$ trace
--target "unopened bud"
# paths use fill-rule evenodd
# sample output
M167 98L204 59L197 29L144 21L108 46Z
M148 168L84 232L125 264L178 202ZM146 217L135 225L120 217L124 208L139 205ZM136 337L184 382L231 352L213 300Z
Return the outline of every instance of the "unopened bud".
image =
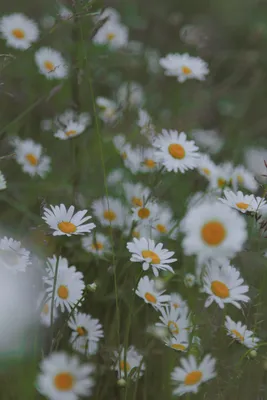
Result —
M156 290L160 291L165 289L165 281L161 278L157 278L154 280L155 284L154 282Z
M93 292L95 292L97 288L97 286L96 282L91 283L93 284L88 284L87 287L87 289Z
M185 275L184 279L184 283L186 287L190 288L194 286L196 282L196 279L194 275L190 273L189 273Z
M122 378L117 381L117 385L120 387L125 387L126 385L126 380Z
M249 354L248 354L250 358L256 358L257 356L257 352L254 348L253 350L251 350ZM267 359L266 362L267 364Z

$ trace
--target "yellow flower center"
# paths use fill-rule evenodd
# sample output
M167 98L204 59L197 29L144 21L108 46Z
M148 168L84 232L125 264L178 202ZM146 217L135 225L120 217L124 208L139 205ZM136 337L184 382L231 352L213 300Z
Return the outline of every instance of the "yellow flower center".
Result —
M71 136L76 134L78 132L75 130L70 130L65 133L67 137L68 136Z
M179 144L173 143L175 144L170 144L168 148L169 153L173 158L178 159L183 159L185 156L185 152L184 147Z
M49 312L49 308L47 303L43 306L42 313L44 313L46 316Z
M226 233L225 229L221 222L214 221L210 221L203 226L201 230L201 235L204 242L211 246L217 246L222 243L225 238L226 234Z
M140 238L140 232L134 230L132 233L132 236L136 238Z
M184 381L185 385L194 385L198 383L201 379L203 375L201 371L193 371L189 373L188 373Z
M244 336L243 336L236 330L231 330L231 332L236 338L238 340L242 342L244 341Z
M25 37L25 33L22 29L16 28L17 29L13 29L12 32L13 36L17 39L24 39Z
M58 224L59 231L60 229L62 232L67 234L76 232L77 228L73 223L67 221L63 221Z
M125 152L121 153L121 156L123 160L126 160L127 158L127 154L128 153Z
M169 321L168 323L168 327L171 333L176 334L180 333L179 332L179 328L177 324L173 321Z
M150 258L152 260L152 264L159 264L161 260L160 259L158 255L154 252L149 250L143 250L142 252L142 256L145 258Z
M175 309L179 308L180 307L178 303L174 303L173 306Z
M172 344L171 347L172 348L179 351L184 351L186 348L187 347L181 344Z
M48 61L44 61L44 65L45 69L49 72L53 72L51 71L55 70L55 66L54 63L51 63L53 62L46 60Z
M156 166L156 162L154 160L150 159L146 159L145 158L144 163L147 167L152 169L153 168Z
M249 204L241 202L237 203L236 202L236 206L241 209L244 210L246 210L248 208Z
M227 181L223 178L218 178L217 183L219 188L221 188L225 186L226 182Z
M68 288L66 286L62 285L60 286L59 287L57 291L58 296L63 299L64 299L64 300L68 298L69 294Z
M111 210L105 210L103 216L105 217L103 218L109 221L114 221L116 218L117 217L115 212Z
M144 219L148 218L150 214L150 210L148 208L144 207L145 208L141 208L138 210L138 214L139 218Z
M73 388L75 379L74 378L69 372L64 372L57 374L54 379L54 385L55 385L57 390L64 391L69 391Z
M156 304L157 302L157 301L156 297L152 294L148 292L146 292L144 297L145 297L146 300L151 303Z
M228 298L229 296L229 290L227 286L222 282L218 281L213 281L211 284L211 289L215 296L219 297L222 299Z
M92 244L92 249L95 250L101 250L105 247L104 246L101 242L97 242Z
M208 168L202 168L203 173L206 175L210 176L211 172Z
M244 182L244 178L240 175L238 175L237 178L237 180L239 184L243 184Z
M143 203L142 199L139 198L134 196L133 198L132 196L132 203L133 205L138 207L142 207Z
M110 33L107 34L107 39L108 41L112 41L115 37L116 36L115 33L110 32Z
M192 71L189 67L185 66L182 66L181 71L182 69L183 74L188 75L192 73Z
M122 359L120 362L120 368L123 372L124 371L126 366L126 370L128 373L131 369L131 367L129 363L127 361L125 365L125 363Z
M83 336L86 335L87 332L85 328L81 326L78 326L76 330L79 336Z
M32 166L36 166L38 164L38 160L36 156L34 154L30 153L29 153L25 156L26 159Z
M166 229L165 225L161 224L157 224L156 227L157 230L161 233L166 233L167 231L167 227Z

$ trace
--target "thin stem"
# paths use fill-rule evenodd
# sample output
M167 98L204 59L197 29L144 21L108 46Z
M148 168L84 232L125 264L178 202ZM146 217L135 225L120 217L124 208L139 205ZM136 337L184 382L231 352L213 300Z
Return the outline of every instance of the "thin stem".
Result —
M55 295L57 279L59 263L59 257L58 255L55 270L54 280L53 284L53 288L51 304L50 324L51 330L51 336L52 340L51 342L53 345L53 330L54 312L54 307ZM52 346L51 344L51 348L52 350Z

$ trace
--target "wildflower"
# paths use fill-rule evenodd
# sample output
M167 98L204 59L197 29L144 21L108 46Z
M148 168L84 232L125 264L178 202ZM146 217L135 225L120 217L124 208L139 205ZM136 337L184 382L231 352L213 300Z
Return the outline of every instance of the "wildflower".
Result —
M189 336L187 331L186 330L182 330L179 334L173 335L173 334L169 337L165 338L164 343L165 341L165 345L173 349L174 350L184 352L188 350L189 344Z
M96 282L92 282L92 283L87 285L87 289L91 291L91 292L95 292L96 291L98 286Z
M220 308L224 308L225 304L229 303L240 309L241 307L240 302L247 302L251 299L244 293L247 293L249 289L247 285L243 285L244 281L240 275L239 271L231 265L225 265L221 266L211 263L206 269L203 278L203 291L209 296L205 303L205 307L209 307L214 300Z
M15 150L15 156L17 163L22 166L23 171L27 173L31 176L39 175L40 177L44 178L46 174L50 171L51 167L51 158L43 154L43 149L41 145L36 143L30 139L22 140L18 138L14 138L13 143Z
M6 189L7 185L6 180L2 172L0 170L0 190L2 190Z
M228 316L226 316L225 327L227 331L227 335L231 337L248 348L253 348L258 345L259 339L260 338L255 337L253 331L248 330L246 325L242 325L240 321L236 323Z
M158 311L162 314L159 318L161 322L156 323L156 326L167 327L170 334L174 336L179 334L180 333L185 330L188 331L190 324L190 322L188 318L188 309L186 308L175 308L170 305L163 307Z
M96 233L95 236L86 236L82 238L82 246L85 251L89 253L91 253L95 255L101 256L106 253L110 251L110 243L109 238L101 233Z
M73 17L73 12L68 8L64 5L63 4L59 4L59 7L58 14L61 20L68 21L70 21Z
M156 149L155 155L157 159L168 171L172 171L176 172L179 171L183 173L189 169L193 169L197 166L197 162L198 154L197 152L198 148L193 141L188 141L186 135L183 131L179 134L177 131L173 130L168 131L164 129L162 131L162 135L158 135L153 144Z
M42 308L40 311L40 321L42 325L49 327L51 323L52 299L47 299L43 304ZM53 317L53 321L55 321L59 315L54 303ZM44 295L42 294L39 299L38 304L38 306L39 308L42 303Z
M60 79L67 78L68 74L68 66L66 62L62 56L61 53L49 47L41 47L35 54L35 61L39 69L39 72L43 75L48 79Z
M171 293L170 296L170 303L169 301L170 306L174 308L174 309L178 309L182 311L186 314L188 314L188 306L186 301L182 299L181 295L177 293Z
M133 347L135 346L130 346L126 352L126 358L125 355L125 350L126 349L122 348L118 351L114 351L114 358L115 364L114 368L117 372L120 378L127 378L131 373L131 379L135 381L144 374L145 366L142 361L144 357ZM135 368L137 369L132 375L131 372ZM125 374L126 371L126 376Z
M23 14L19 13L15 13L7 16L3 16L0 20L0 32L2 36L6 41L7 46L19 49L20 50L25 50L29 48L31 44L37 41L39 36L39 30L37 24L32 20Z
M118 11L110 7L108 7L103 10L102 9L96 17L94 17L94 21L97 22L101 20L107 19L110 20L117 22L121 21L120 20L120 15Z
M132 107L140 107L144 101L144 92L142 87L139 83L133 82L124 82L119 88L117 93L118 105L119 103L123 109L127 106Z
M182 367L176 367L171 375L174 384L180 384L175 390L174 388L173 394L180 396L186 393L197 393L200 385L216 376L215 369L215 359L210 356L211 355L206 355L203 360L199 363L193 355L190 355L187 359L183 358L180 361Z
M27 267L31 264L30 259L30 252L25 249L26 248L21 247L21 242L15 240L11 238L4 237L3 239L0 239L0 268L5 268L10 271L14 273L19 272L25 272Z
M171 238L171 239L175 239L178 233L178 227L175 227L175 223L172 211L169 207L165 205L163 206L159 206L158 216L155 222L152 222L152 230L155 237L163 236L167 236Z
M91 121L90 113L86 113L76 114L72 110L68 110L58 117L55 121L59 128L54 135L57 138L64 140L70 139L75 137L83 133Z
M103 26L98 29L97 33L93 36L93 41L95 44L106 45L112 50L120 48L125 47L128 42L128 28L124 25L114 19L106 21Z
M219 152L223 146L224 142L223 138L219 135L217 131L213 130L195 130L191 133L197 145L201 147L204 151L206 151L211 154L215 154Z
M265 161L267 161L267 150L263 148L248 148L245 153L245 161L248 168L260 182L265 183L266 183L266 171Z
M232 179L234 168L232 163L228 162L224 163L216 166L211 176L210 177L210 189L214 189L220 191L226 187L232 185Z
M54 206L50 205L51 209L44 207L44 214L42 217L45 221L54 231L52 236L58 236L65 235L69 236L74 235L82 235L85 233L90 233L92 229L94 229L96 225L92 223L83 224L87 221L93 217L90 216L84 217L88 210L84 210L74 213L74 206L70 206L68 211L63 203L58 206Z
M139 150L139 155L138 160L140 163L140 172L145 173L152 173L158 170L159 164L156 156L156 152L155 148L144 148Z
M265 200L264 199L260 197L256 197L253 195L244 195L240 190L236 193L230 190L224 190L224 194L225 198L220 198L219 200L226 205L239 211L242 213L254 212L254 213L258 212L260 213L262 208L266 208L267 204Z
M94 382L92 378L92 374L95 368L90 364L80 364L78 357L74 356L71 356L64 352L54 352L42 360L40 364L40 372L37 378L37 390L43 395L52 400L63 400L61 399L77 400L82 396L89 396L91 395Z
M169 264L178 260L174 258L170 258L174 255L174 252L170 252L164 248L162 243L155 245L155 242L152 240L144 238L138 239L134 238L132 242L127 242L127 249L132 253L131 262L142 262L142 267L144 271L148 270L150 266L155 276L158 276L160 270L166 270L174 273L173 269Z
M161 66L165 69L165 75L170 76L175 76L179 82L183 82L188 79L192 79L205 80L206 76L209 72L208 66L206 62L204 62L201 58L197 57L192 57L187 54L179 54L169 54L164 58L160 58L159 62Z
M133 220L138 222L143 225L151 225L151 223L157 221L159 208L157 204L155 202L148 200L146 203L136 207L132 208L132 214L133 212L132 218Z
M237 165L239 166L235 167L233 172L232 179L232 184L235 191L237 190L239 186L240 186L252 192L258 191L257 190L259 185L255 179L253 174L249 171L242 165Z
M147 138L151 141L153 140L155 132L155 128L152 122L151 116L149 115L147 111L143 109L139 109L138 112L138 119L137 124L140 128L140 130L141 134L147 136Z
M218 202L204 202L189 209L180 226L181 231L185 232L185 237L182 242L183 249L186 255L196 254L200 263L210 258L221 260L226 260L233 257L237 252L241 250L244 243L247 237L246 224L245 220L237 212Z
M196 281L196 279L195 275L191 274L192 273L187 273L184 278L184 283L186 287L191 288L195 285Z
M208 155L204 154L200 154L200 156L197 162L197 166L198 172L208 180L211 181L211 180L217 172L217 168L215 164L213 162Z
M115 186L119 184L123 181L124 177L124 173L123 169L118 169L120 168L116 169L115 169L110 172L107 177L107 184L110 186Z
M92 204L92 209L95 216L103 226L110 226L118 228L122 228L125 224L126 216L127 218L127 213L123 205L120 200L110 197L106 197L96 200Z
M128 202L131 207L142 207L146 202L146 201L150 195L150 190L142 185L141 183L134 184L132 183L127 182L123 184L123 185L125 196Z
M170 298L169 295L164 295L162 294L166 291L160 291L156 290L154 281L149 279L146 275L139 280L138 286L135 292L137 296L141 297L145 302L146 303L152 305L153 308L158 309L162 307L162 305L169 301Z
M111 124L115 122L119 117L120 116L120 112L118 109L118 105L112 100L102 97L97 97L96 99L96 103L99 109L100 109L99 116L103 121L103 122L107 124Z

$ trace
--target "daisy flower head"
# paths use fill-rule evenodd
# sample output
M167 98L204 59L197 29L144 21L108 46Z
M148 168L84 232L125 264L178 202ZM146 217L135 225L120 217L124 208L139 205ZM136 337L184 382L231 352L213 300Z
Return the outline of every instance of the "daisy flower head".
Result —
M224 308L225 304L232 304L236 307L240 309L241 307L240 302L247 302L251 299L244 293L247 293L249 289L248 285L243 285L244 281L239 272L235 267L226 264L221 266L214 263L210 263L207 267L204 274L203 279L203 292L209 296L205 303L205 307L209 307L214 300L220 308Z
M125 195L125 196L130 207L142 207L146 202L151 193L149 188L145 188L143 184L139 183L134 184L134 183L127 182L123 184L123 187Z
M140 206L135 206L132 210L132 220L137 222L142 225L151 225L157 221L158 217L159 208L158 204L153 201L148 200L143 204Z
M184 279L184 284L187 288L191 288L195 285L196 281L196 276L190 273L186 273L188 274L185 274Z
M220 202L204 202L189 209L180 225L180 229L185 235L182 244L184 251L186 255L197 255L198 261L202 262L209 259L216 259L219 261L224 261L232 257L241 250L247 237L246 224L244 218L235 211Z
M38 309L42 303L42 308L40 311L40 320L41 324L47 327L49 327L51 323L52 303L52 299L46 299L44 303L43 300L44 295L42 294L39 299L38 304ZM54 303L53 317L53 321L55 321L59 315Z
M82 247L87 253L91 253L98 256L102 256L106 253L110 252L111 247L109 238L101 233L96 233L94 237L93 235L83 237L82 240Z
M103 10L104 11L100 10L98 15L95 18L94 16L94 21L97 22L101 20L103 20L107 18L108 20L112 20L116 22L119 22L120 20L120 15L118 11L110 7L108 7Z
M58 206L57 204L56 206L50 205L50 209L48 208L44 208L44 212L42 217L54 232L53 231L53 236L60 236L64 235L68 236L75 235L82 235L86 233L90 233L92 229L94 229L96 225L93 223L84 223L93 217L89 216L85 217L85 215L89 210L84 210L74 213L75 209L74 206L70 206L68 211L63 203Z
M161 291L159 291L156 289L154 280L150 280L146 275L139 280L138 286L135 292L137 296L138 296L143 299L146 303L152 305L153 308L158 309L159 309L170 300L170 296L168 295L164 295L165 290Z
M217 131L213 130L195 130L192 132L192 136L199 147L211 154L216 154L220 151L223 146L224 142L223 138L219 135Z
M70 21L73 17L73 12L68 8L64 5L63 4L59 4L58 10L58 14L60 18L61 19L65 21Z
M185 314L189 314L187 313L189 312L187 302L184 300L183 299L180 294L176 293L171 293L170 296L170 303L169 301L170 306L174 308L174 309L178 309L182 311L183 310Z
M214 163L207 154L200 154L200 156L198 160L197 161L197 166L198 172L208 180L211 181L212 178L217 171L216 169L216 165Z
M256 337L255 336L253 331L248 330L246 325L243 325L240 321L236 322L235 322L228 316L226 316L225 325L225 327L227 331L227 335L231 337L248 348L252 348L256 347L260 339Z
M188 79L196 79L201 81L206 79L206 75L210 72L207 63L198 57L193 57L188 55L187 53L183 54L174 53L172 54L168 54L165 58L160 58L159 62L161 66L165 69L165 75L170 76L175 76L179 82L183 82Z
M164 340L166 346L167 346L176 351L186 352L188 350L189 344L189 335L187 330L182 330L179 334L175 334L177 335L172 334Z
M30 139L22 140L16 137L13 141L13 144L15 152L15 158L18 163L22 168L24 172L28 173L32 177L37 175L44 178L47 173L51 170L51 158L43 154L44 153L43 149L41 145L36 143Z
M206 355L201 362L198 362L193 355L189 355L188 359L184 358L180 359L181 367L176 367L172 373L171 376L174 384L178 385L178 387L174 389L173 394L176 395L181 396L186 393L197 393L200 385L216 376L215 367L216 360L209 355Z
M164 129L161 135L158 135L153 144L156 149L155 155L158 161L165 167L167 171L171 171L184 173L187 170L196 168L197 164L198 154L198 147L196 146L194 141L188 141L185 133L183 132L179 133L175 130L170 130L168 131Z
M31 263L30 258L30 252L21 246L21 242L15 240L11 238L4 237L3 239L0 239L0 268L2 269L4 268L8 270L13 273L21 272L25 272L27 268Z
M118 168L113 170L108 174L107 179L107 184L110 186L116 186L121 183L124 179L124 173L123 169Z
M246 195L240 191L236 193L230 190L224 190L224 198L220 198L219 200L226 205L239 211L242 213L250 213L248 212L257 213L261 213L261 209L266 207L266 202L263 198L259 197L255 197L253 194L249 195Z
M143 375L145 368L145 364L141 361L143 361L143 356L133 347L135 346L130 346L127 350L125 355L125 348L121 347L120 351L114 351L114 359L115 363L114 368L117 372L120 377L124 378L131 374L131 379L135 381ZM131 372L135 368L137 369L132 375Z
M152 240L142 237L141 239L134 238L132 242L127 242L127 248L132 254L130 261L134 262L138 262L142 263L142 267L145 272L151 267L154 275L157 277L160 270L165 270L174 273L173 269L170 265L168 265L178 260L174 258L170 258L174 255L174 252L170 252L163 248L163 243L154 244L156 243Z
M90 364L80 364L78 357L71 355L71 356L64 352L54 352L42 360L40 364L40 372L37 378L37 389L41 394L50 399L57 400L78 400L82 396L90 396L92 392L94 381L92 375L94 371L94 367Z
M43 75L48 79L62 79L68 77L68 66L66 60L62 56L60 52L49 47L41 47L35 54L35 61L39 70L39 72Z
M25 50L29 48L31 44L37 41L39 36L39 29L36 23L23 14L19 13L15 13L7 16L3 16L0 20L0 31L1 35L6 41L7 46L19 49L20 50Z
M138 116L137 125L139 126L141 134L147 136L147 138L151 141L152 141L155 133L155 128L152 122L152 118L151 117L145 109L141 109L141 107L138 111Z
M2 172L0 170L0 190L2 190L6 189L7 185L6 180Z
M99 109L99 116L105 124L113 124L120 116L120 111L116 102L112 100L102 97L97 97L96 99L96 103Z
M144 92L142 87L139 83L135 82L126 82L122 84L119 86L117 94L118 103L122 108L129 107L139 107L143 104L144 100Z
M93 41L95 44L106 45L112 50L118 49L126 46L128 42L128 28L117 20L111 19L106 22L103 26L99 28L93 38Z
M215 190L220 191L225 188L228 187L232 186L232 180L234 168L232 163L231 162L227 162L219 165L216 165L210 177L209 182L209 187L211 190Z
M58 271L65 270L67 270L69 266L68 264L68 260L67 259L60 256L58 257L55 255L52 256L54 257L47 258L46 265L46 272L49 278L54 279L55 277L56 271L58 268ZM44 277L44 281L48 278Z
M245 153L245 162L248 168L261 183L265 183L267 182L267 178L265 177L266 173L266 170L265 161L267 161L267 150L263 148L248 148Z
M159 164L156 155L156 149L154 148L144 148L140 149L139 157L140 167L140 172L145 173L153 173L159 169Z
M121 229L125 225L128 213L121 201L118 199L110 197L105 197L94 201L92 204L93 215L98 219L102 226L110 226Z
M238 165L238 166L234 168L232 179L232 184L235 191L237 191L237 190L240 186L252 192L256 192L259 186L258 182L255 179L253 174L249 171L242 165Z
M183 332L184 331L188 332L188 330L190 326L190 322L188 316L187 309L185 308L181 309L179 308L175 308L170 305L163 307L159 310L161 314L159 318L161 322L156 323L156 326L166 327L171 335L175 336Z
M73 114L63 113L62 115L57 118L56 124L59 125L59 128L54 135L55 137L60 139L63 140L67 140L75 137L83 133L91 121L91 118L89 113Z
M164 205L165 206L159 206L158 218L157 219L153 224L152 222L153 233L155 237L166 236L171 237L169 238L174 239L177 237L178 231L178 227L175 226L176 223L175 223L172 211L168 206Z

